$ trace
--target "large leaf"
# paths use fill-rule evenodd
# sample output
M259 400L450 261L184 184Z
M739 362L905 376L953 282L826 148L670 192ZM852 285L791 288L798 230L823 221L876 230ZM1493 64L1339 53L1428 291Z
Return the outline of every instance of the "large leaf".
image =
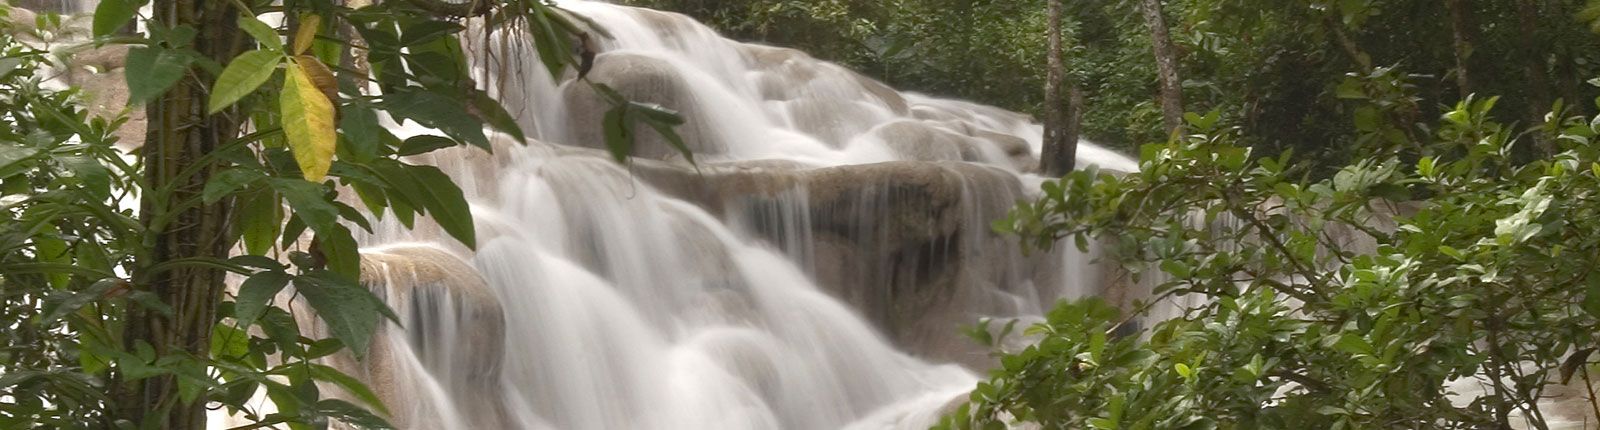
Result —
M384 106L396 120L409 119L427 127L438 129L454 139L483 148L491 148L483 131L483 123L468 113L468 109L460 98L452 98L440 93L412 89L385 96Z
M318 32L321 24L320 16L316 15L307 15L302 18L299 24L300 26L295 36L292 54L297 56L303 54L310 47Z
M329 202L324 196L324 189L320 184L284 178L271 178L267 183L286 200L296 216L314 231L320 234L331 234L338 226L338 207Z
M325 234L319 232L317 236L320 249L326 260L327 268L338 275L353 279L358 279L360 275L360 257L358 245L353 238L350 231L340 224L334 228L332 232Z
M210 204L217 202L224 196L238 189L263 178L263 174L256 170L244 168L231 168L218 173L207 180L202 192L202 198L205 203Z
M92 26L92 34L96 37L109 35L125 25L134 15L138 7L143 1L135 3L130 0L101 0L95 10Z
M234 310L236 319L240 327L247 328L255 322L266 309L268 304L278 292L288 284L290 278L286 273L277 271L265 271L253 275L243 282L238 293Z
M0 180L17 173L22 169L12 169L12 165L20 165L21 161L29 159L36 155L39 151L33 148L12 145L8 143L4 145L0 145Z
M334 419L351 427L363 430L386 430L395 428L382 418L364 409L344 401L335 399L327 399L318 402L315 406L316 413Z
M377 394L359 380L332 367L321 365L311 364L310 367L313 379L331 382L346 390L358 399L372 407L379 412L387 415L388 411Z
M290 147L305 179L314 182L322 181L331 164L337 139L334 122L334 112L333 105L311 80L299 62L291 60L287 70L280 105L284 131Z
M208 104L208 113L214 113L231 105L263 84L271 77L277 65L282 59L282 55L279 51L253 50L239 55L224 69L214 85Z
M263 255L273 247L283 224L283 209L277 194L270 190L263 190L247 201L243 202L239 222L240 235L247 252L254 255Z
M346 153L354 155L354 161L361 162L367 161L379 155L379 149L382 144L380 135L381 129L373 106L359 103L352 103L341 107L342 119L339 125L343 132L346 144L345 149Z
M328 271L316 270L295 278L295 289L316 310L317 314L327 325L331 334L345 344L358 357L364 357L381 316L394 318L393 313L378 297L357 282Z
M130 49L126 57L125 78L128 85L130 103L142 103L163 94L182 77L191 60L189 56L183 55L178 51L162 48L139 47Z
M448 233L470 248L475 248L475 230L469 206L460 190L449 177L437 168L432 166L407 166L406 172L422 185L425 200L421 202L435 221Z
M456 142L445 137L430 135L418 135L410 138L406 139L399 149L398 154L404 156L417 155L448 147L455 146Z
M298 63L306 73L312 82L324 95L330 102L338 101L338 84L337 79L330 69L320 60L316 57L308 55L303 55L296 57L299 59Z
M239 27L261 43L264 49L281 52L283 48L283 44L280 36L277 31L253 16L242 16L239 20Z

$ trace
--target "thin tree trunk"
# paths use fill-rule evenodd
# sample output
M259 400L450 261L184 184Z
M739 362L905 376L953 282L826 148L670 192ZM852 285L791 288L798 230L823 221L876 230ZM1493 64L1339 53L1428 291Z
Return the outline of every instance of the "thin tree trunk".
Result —
M1177 51L1173 43L1163 14L1161 0L1139 0L1144 19L1150 30L1159 79L1160 103L1167 131L1169 135L1181 126L1184 112L1181 83L1177 61Z
M1476 38L1477 29L1471 0L1447 0L1447 5L1451 16L1454 50L1456 65L1456 81L1460 95L1463 98L1472 93L1470 59L1473 47L1472 43Z
M135 305L129 308L123 346L132 351L147 345L160 357L187 355L199 358L209 357L210 338L223 288L224 271L189 264L156 273L154 267L183 258L226 258L228 254L227 227L229 200L213 204L185 205L198 197L217 165L204 166L188 177L179 176L205 154L237 136L240 127L236 110L206 116L206 94L213 78L198 66L191 66L185 76L169 91L146 106L150 126L143 149L145 178L141 218L155 239L149 249L142 250L134 276L136 288L152 292L173 310L170 317ZM207 398L203 395L187 403L180 397L177 378L169 375L133 381L117 378L112 391L119 396L119 417L137 424L151 422L166 430L205 430ZM198 0L155 0L152 20L167 26L187 25L199 31L191 48L210 59L224 65L239 53L242 42L237 24L238 13L229 2ZM169 187L175 191L164 200L155 198L158 190ZM161 222L163 214L169 214L169 222Z
M1047 176L1060 176L1074 169L1077 140L1077 133L1071 125L1063 108L1061 93L1065 76L1062 58L1061 11L1061 0L1047 0L1047 73L1045 87L1044 128L1040 170Z

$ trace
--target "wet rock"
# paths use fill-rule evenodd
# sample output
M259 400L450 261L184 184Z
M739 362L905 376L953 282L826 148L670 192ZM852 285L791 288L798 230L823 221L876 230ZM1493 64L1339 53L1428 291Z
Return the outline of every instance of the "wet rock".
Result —
M979 142L972 138L942 127L931 125L926 121L901 120L888 123L873 129L871 135L879 140L907 160L926 161L975 161L980 159Z
M1061 274L1060 254L1039 252L1023 256L1015 239L993 234L989 223L1005 214L1024 193L1016 175L995 167L969 163L892 162L814 169L780 163L743 163L701 166L698 172L678 167L645 162L634 165L638 178L671 195L691 201L722 217L764 220L742 223L807 267L819 286L852 306L900 346L924 357L961 363L978 370L992 364L985 350L960 334L959 326L973 324L981 316L1007 317L1032 312L1068 293L1057 288L1069 280Z

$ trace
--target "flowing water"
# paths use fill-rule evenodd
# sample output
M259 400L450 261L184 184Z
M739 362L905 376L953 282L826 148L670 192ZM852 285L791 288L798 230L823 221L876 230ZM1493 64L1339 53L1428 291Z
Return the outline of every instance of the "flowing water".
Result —
M562 6L591 19L613 37L596 39L597 61L590 78L608 83L634 99L673 107L689 121L679 129L696 153L691 167L653 136L642 136L638 151L645 159L619 166L598 149L601 106L590 89L567 76L553 80L524 41L469 31L468 51L483 84L517 115L532 141L518 143L497 135L494 153L451 148L411 160L438 165L460 184L474 207L479 245L475 251L453 241L425 220L409 231L385 216L363 241L365 278L397 311L405 328L386 323L365 363L337 357L332 363L364 379L385 399L396 423L411 429L924 429L973 387L988 359L956 330L982 316L1035 319L1056 299L1097 293L1102 279L1087 255L1069 251L1022 255L1015 240L990 234L988 225L1043 180L1031 173L1042 130L1024 115L966 102L903 93L795 50L733 42L682 15L583 1L562 1ZM1132 161L1088 144L1079 149L1080 162L1128 171ZM430 132L410 124L389 124L400 137ZM92 10L93 0L73 0L69 11Z
M597 147L598 116L589 88L555 80L539 65L531 47L495 37L468 37L476 68L537 141L524 146L501 139L493 155L451 150L416 161L436 163L463 184L478 220L480 245L475 252L441 238L435 228L408 232L388 222L364 242L384 256L385 248L416 255L415 248L444 250L464 260L481 276L495 300L463 299L461 283L420 275L410 281L387 280L391 304L401 311L410 335L390 325L390 338L408 339L387 346L396 387L384 387L397 420L412 428L557 428L558 429L924 429L978 380L950 345L967 342L957 334L957 322L972 324L979 315L1035 316L1056 298L1085 294L1095 289L1086 257L1074 253L1021 256L1014 242L989 234L987 225L1040 179L1018 172L1034 163L1040 129L1027 117L993 108L899 92L806 54L719 38L713 31L681 15L597 3L564 1L562 6L595 20L615 38L600 38L593 78L616 86L635 99L660 103L683 113L690 122L680 129L695 149L698 166L640 161L630 170L596 152L543 143ZM921 307L950 317L925 321L897 299L924 297L875 286L949 289ZM1083 161L1130 169L1130 161L1093 146L1079 150ZM405 257L383 273L419 272ZM503 320L462 317L475 311L503 314ZM949 226L898 231L911 221ZM942 198L951 204L931 208L914 199ZM840 249L883 245L887 250ZM402 135L424 131L394 126ZM504 343L481 340L484 331ZM984 265L966 270L944 265ZM423 294L429 288L455 293Z

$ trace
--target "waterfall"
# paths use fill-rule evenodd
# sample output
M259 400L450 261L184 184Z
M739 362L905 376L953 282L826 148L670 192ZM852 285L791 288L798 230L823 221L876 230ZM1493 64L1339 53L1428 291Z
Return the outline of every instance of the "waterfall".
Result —
M368 384L387 403L391 421L406 429L925 429L964 398L993 358L958 331L984 317L1037 321L1056 299L1099 293L1105 273L1089 264L1093 256L1071 250L1023 255L1016 239L991 234L988 226L1045 179L1033 174L1042 129L1028 116L988 106L897 91L872 79L791 49L735 42L682 15L597 2L568 0L560 5L606 28L590 78L613 86L633 100L657 103L681 112L688 123L679 128L698 163L690 166L656 136L640 136L635 159L621 166L600 148L601 102L571 73L554 80L526 40L490 33L474 22L462 38L479 82L516 115L529 141L493 135L493 153L473 148L448 148L407 160L439 166L461 186L473 208L480 246L471 250L425 219L409 230L391 216L373 215L374 232L360 235L364 281L397 312L400 324L382 324L363 362L341 352L324 360ZM1090 143L1079 148L1080 163L1131 172L1134 162ZM92 12L95 0L22 2L39 10ZM385 125L402 138L433 131L387 120ZM115 107L125 87L91 92ZM241 424L216 410L215 429ZM307 319L301 331L326 336L325 328ZM271 413L271 402L258 397L259 413Z
M479 34L464 36L480 79L517 116L532 140L523 144L497 135L493 154L460 147L412 159L439 166L462 184L477 219L480 247L470 251L425 222L409 232L387 217L364 242L369 260L386 260L375 283L404 317L408 333L386 326L384 352L366 366L394 382L374 382L406 428L649 429L925 429L972 388L990 358L958 332L981 316L1035 319L1056 299L1095 293L1100 275L1079 252L1022 254L1015 240L992 235L987 226L1043 180L1032 174L1041 128L1026 116L990 107L901 92L798 51L731 41L683 15L599 3L565 1L561 6L594 20L615 38L601 38L591 79L614 86L631 98L675 108L689 121L679 131L696 151L693 168L647 136L637 146L641 158L623 167L598 150L600 105L585 85L552 79L524 42ZM482 284L416 275L406 256L439 264L451 257L422 257L417 248L458 257L462 268L480 275ZM1131 171L1131 160L1086 144L1080 161ZM411 124L390 124L400 137L425 132ZM488 313L504 318L463 319L462 315Z

